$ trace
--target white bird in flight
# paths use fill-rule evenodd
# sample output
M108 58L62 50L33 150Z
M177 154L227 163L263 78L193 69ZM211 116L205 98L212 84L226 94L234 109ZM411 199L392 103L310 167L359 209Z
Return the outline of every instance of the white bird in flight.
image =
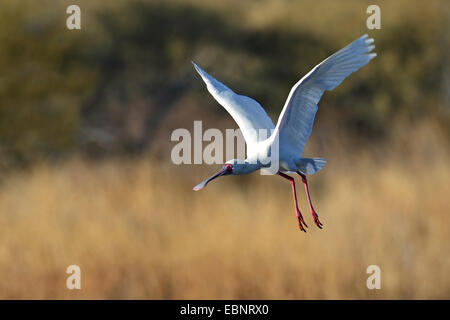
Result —
M219 172L204 181L193 188L197 192L215 178L226 175L241 175L250 173L270 166L272 159L271 148L277 140L278 146L278 169L276 173L290 182L292 188L297 219L300 230L304 231L307 226L298 207L294 178L285 173L296 173L301 176L306 192L310 210L315 223L320 229L323 225L319 220L318 216L312 205L307 182L306 174L314 174L325 166L326 162L323 158L302 158L301 156L306 142L311 133L315 115L318 109L317 105L325 90L332 90L342 82L345 78L365 65L376 56L376 53L370 53L375 46L371 43L375 41L367 35L363 35L316 66L293 86L282 110L276 126L260 104L252 98L237 94L208 74L193 62L194 67L206 84L209 92L230 114L239 126L247 145L247 157L244 161L235 159L227 161ZM261 128L272 133L269 137L258 136L255 132L260 132Z

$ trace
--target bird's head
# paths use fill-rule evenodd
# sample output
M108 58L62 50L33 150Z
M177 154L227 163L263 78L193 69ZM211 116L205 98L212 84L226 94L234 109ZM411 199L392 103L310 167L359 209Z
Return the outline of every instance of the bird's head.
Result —
M252 167L247 161L237 160L239 159L234 159L226 162L218 172L209 178L205 180L192 189L196 191L200 190L205 187L211 181L221 176L228 175L239 175L248 173L257 169Z

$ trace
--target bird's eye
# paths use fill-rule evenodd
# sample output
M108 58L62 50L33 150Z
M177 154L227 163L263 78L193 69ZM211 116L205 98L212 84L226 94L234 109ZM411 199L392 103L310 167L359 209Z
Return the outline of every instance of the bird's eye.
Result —
M233 170L233 166L231 164L227 164L226 166L226 170L230 172L234 171Z

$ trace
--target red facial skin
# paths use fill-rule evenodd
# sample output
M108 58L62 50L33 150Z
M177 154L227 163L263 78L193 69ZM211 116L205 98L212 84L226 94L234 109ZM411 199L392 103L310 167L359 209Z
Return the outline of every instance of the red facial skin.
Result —
M232 164L223 164L225 165L221 168L226 168L227 172L229 172L230 175L233 171L233 167Z

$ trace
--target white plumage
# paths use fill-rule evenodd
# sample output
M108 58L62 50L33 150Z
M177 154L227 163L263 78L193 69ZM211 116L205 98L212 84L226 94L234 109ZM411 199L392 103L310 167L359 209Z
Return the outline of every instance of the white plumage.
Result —
M231 115L238 125L243 135L247 145L247 152L251 155L257 144L263 139L257 134L261 128L262 129L274 130L275 126L271 119L261 105L255 100L247 96L236 94L229 88L215 79L194 63L193 62L195 68L206 84L208 90L211 94ZM262 137L267 139L268 136Z
M372 39L368 39L368 35L364 35L358 39L326 59L314 68L293 86L278 120L276 131L279 131L280 144L301 153L307 140L311 133L315 115L318 109L317 105L325 90L332 90L337 86L350 74L358 70L377 55L368 53L376 46L370 44L375 41Z
M375 46L372 44L374 40L363 35L316 66L292 87L284 106L281 112L276 127L259 102L251 98L237 94L211 76L194 63L195 68L206 84L208 90L212 95L230 114L238 125L244 136L247 146L247 158L244 163L234 160L228 160L218 173L195 187L194 190L199 190L206 186L208 182L220 176L231 174L239 175L249 173L262 168L270 166L270 160L272 159L271 148L276 140L279 147L279 169L278 174L290 181L295 195L295 185L292 177L288 176L282 172L295 172L302 176L302 180L306 189L311 212L317 225L321 228L321 224L311 204L305 174L313 174L322 168L326 162L321 158L302 158L301 156L306 142L311 133L315 115L318 109L318 104L325 90L332 90L342 82L345 78L365 65L377 55L371 52ZM306 225L298 209L296 198L294 197L300 230L304 230L302 224ZM271 134L264 136L259 136L260 129L268 130Z

